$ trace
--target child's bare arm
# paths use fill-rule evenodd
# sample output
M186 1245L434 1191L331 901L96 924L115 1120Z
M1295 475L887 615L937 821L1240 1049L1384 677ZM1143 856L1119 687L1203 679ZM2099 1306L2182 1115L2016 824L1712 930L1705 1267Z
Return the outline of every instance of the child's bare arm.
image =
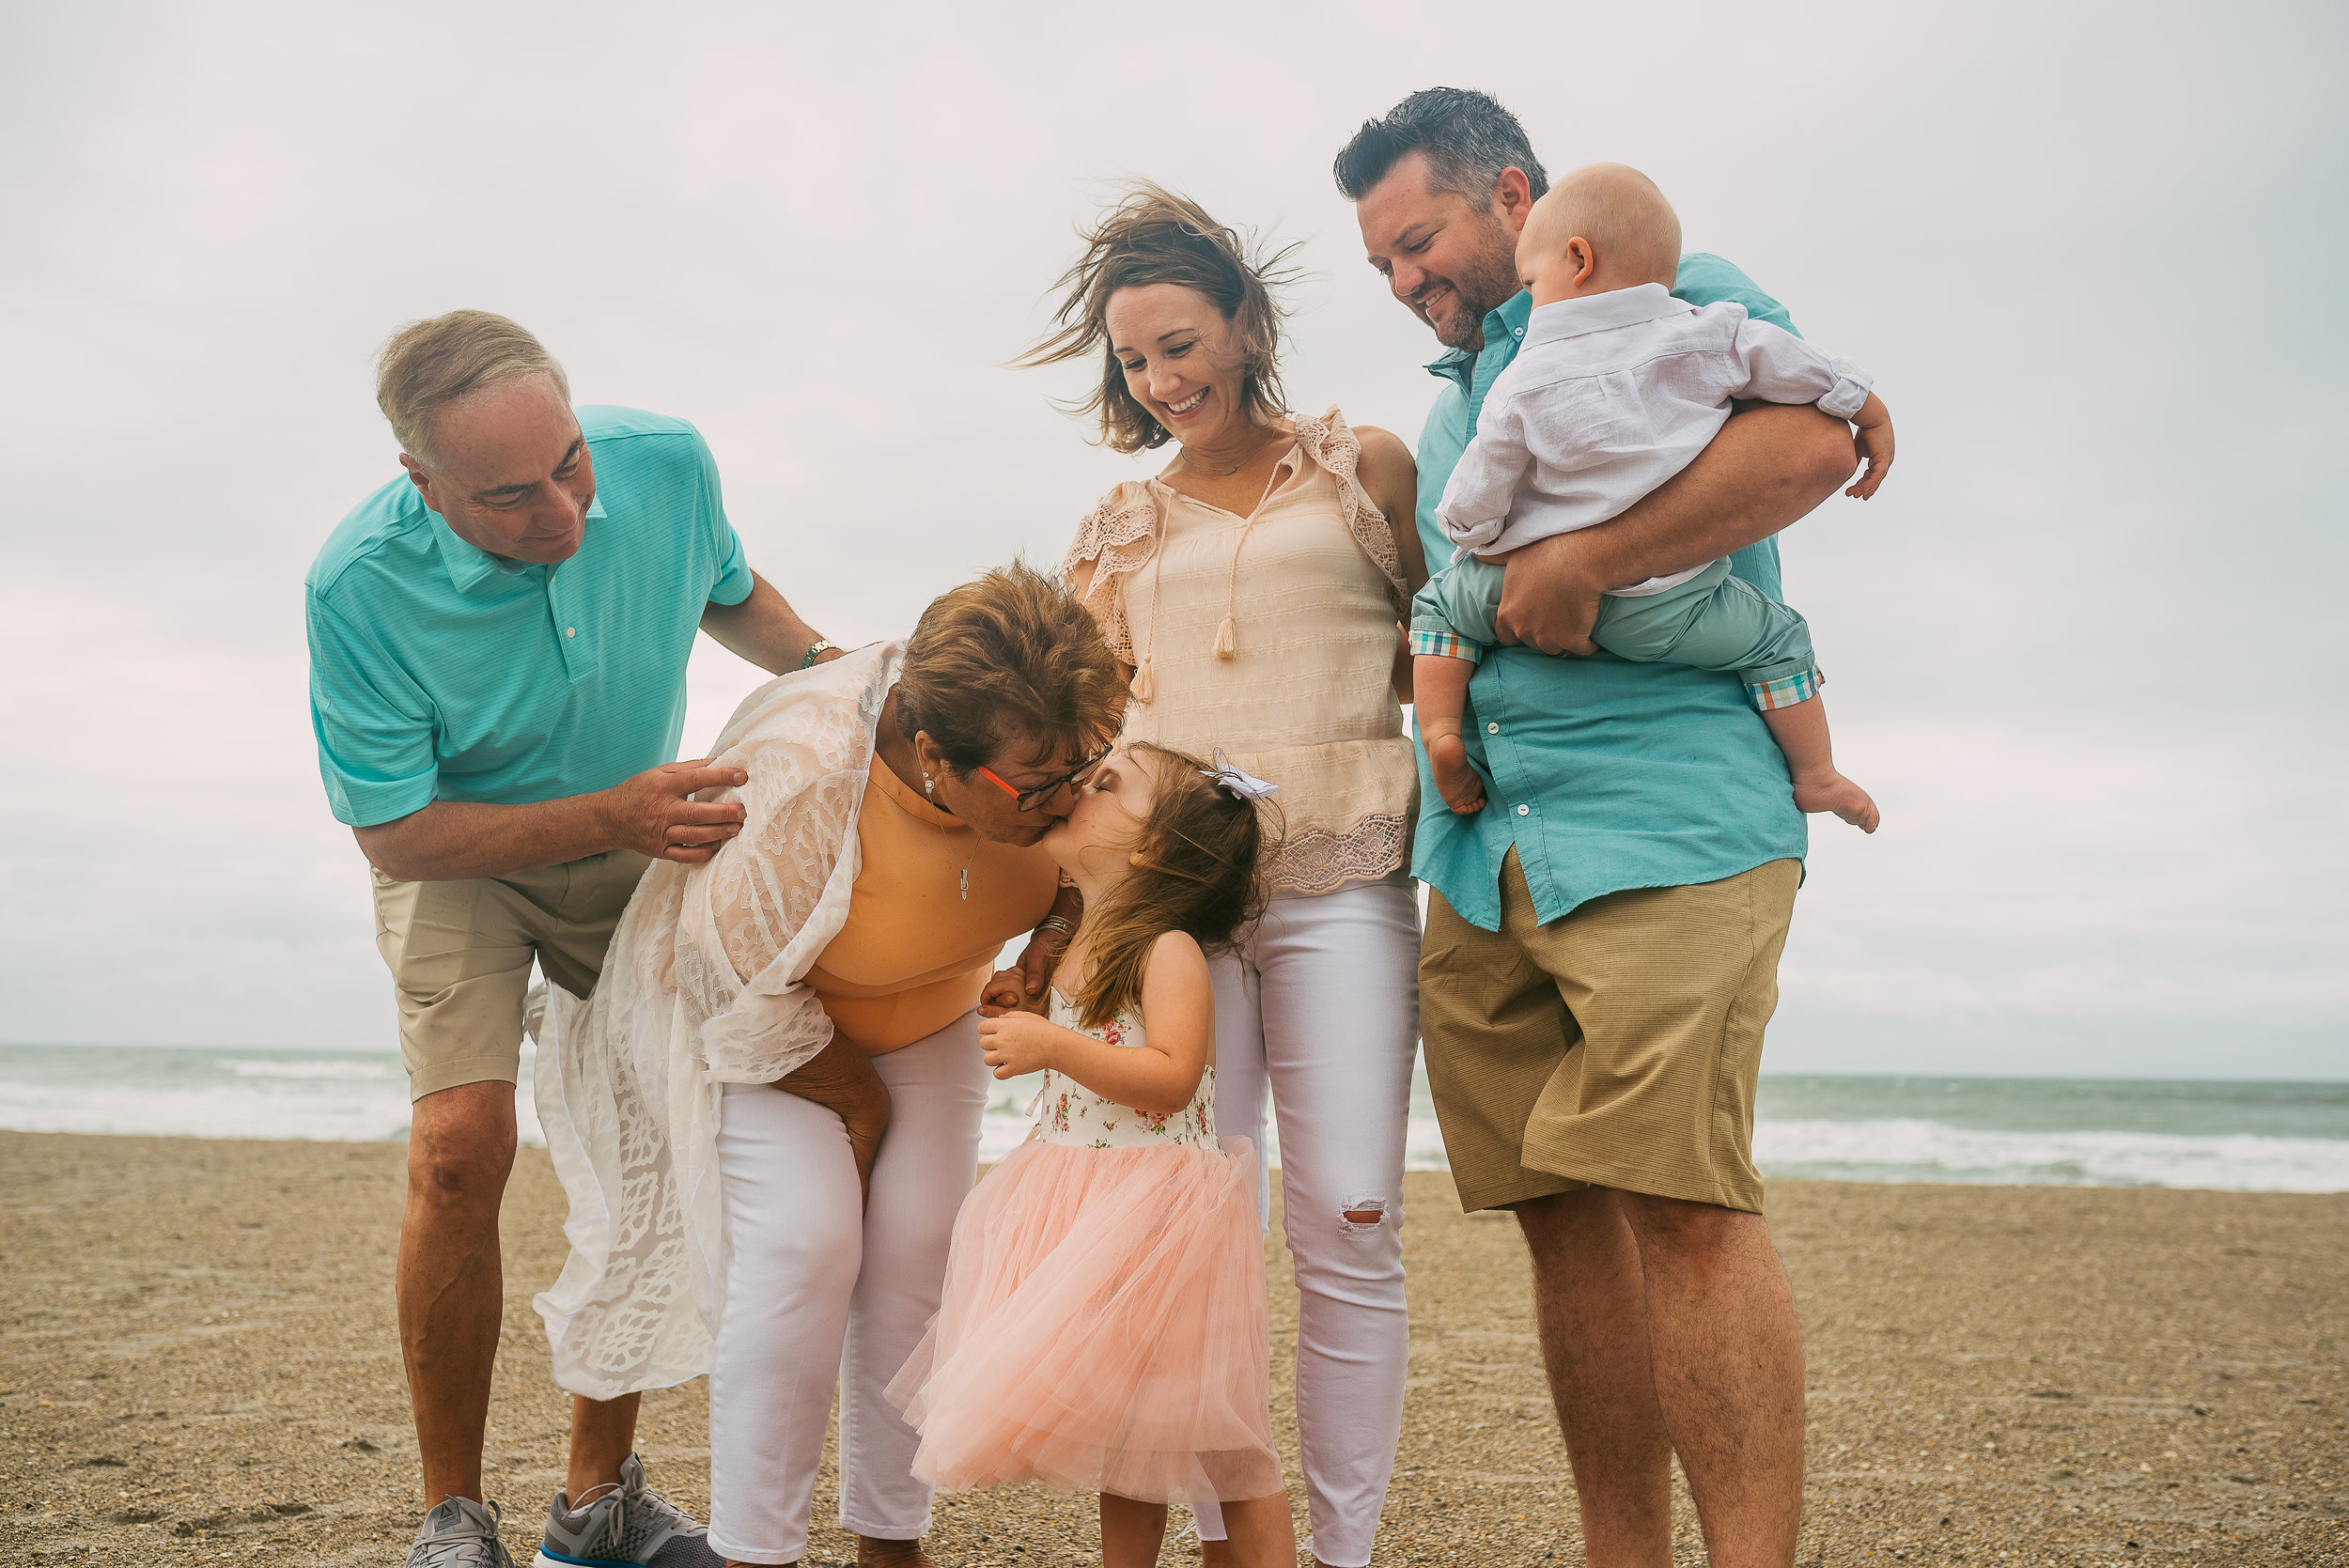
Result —
M1879 396L1872 392L1854 418L1856 443L1866 466L1860 475L1845 491L1848 496L1864 500L1874 495L1890 468L1894 452L1894 436L1889 411Z
M1158 939L1143 985L1141 1007L1145 1022L1145 1044L1140 1048L1111 1046L1083 1033L1022 1012L982 1018L978 1027L994 1077L1004 1079L1049 1068L1063 1073L1097 1094L1148 1113L1172 1113L1188 1104L1202 1077L1213 1039L1213 992L1204 955L1192 938L1171 932Z

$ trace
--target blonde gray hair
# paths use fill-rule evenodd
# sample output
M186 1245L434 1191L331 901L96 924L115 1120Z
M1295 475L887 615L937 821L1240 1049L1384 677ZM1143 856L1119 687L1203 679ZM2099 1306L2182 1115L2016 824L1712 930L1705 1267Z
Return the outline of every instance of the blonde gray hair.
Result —
M429 466L432 418L441 408L486 386L526 375L549 374L568 403L570 393L563 367L527 330L506 318L479 310L460 310L405 325L385 341L377 356L377 401L406 454Z

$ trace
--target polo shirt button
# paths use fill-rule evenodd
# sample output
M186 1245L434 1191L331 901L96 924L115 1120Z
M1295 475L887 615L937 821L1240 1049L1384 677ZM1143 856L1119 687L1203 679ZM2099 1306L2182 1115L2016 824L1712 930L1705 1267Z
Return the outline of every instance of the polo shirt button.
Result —
M1488 722L1487 728L1488 734L1492 734L1496 735L1500 733L1501 727L1497 722Z
M1517 814L1521 816L1530 815L1530 805L1524 804L1519 804L1517 808Z
M567 638L571 638L576 636L576 631L575 628L565 628L565 634Z

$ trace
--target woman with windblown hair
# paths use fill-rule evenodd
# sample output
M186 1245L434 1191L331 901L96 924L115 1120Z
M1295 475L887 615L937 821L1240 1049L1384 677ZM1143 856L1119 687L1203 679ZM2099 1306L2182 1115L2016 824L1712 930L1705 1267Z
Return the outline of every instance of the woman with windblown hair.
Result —
M1401 622L1425 573L1414 527L1415 472L1408 451L1388 432L1286 411L1279 365L1278 258L1254 259L1234 233L1181 196L1140 186L1084 236L1086 250L1062 281L1061 331L1029 356L1032 364L1095 359L1102 379L1086 403L1105 444L1128 454L1174 445L1174 459L1155 476L1118 485L1082 520L1062 572L1096 614L1133 696L1127 738L1206 755L1225 748L1233 765L1279 785L1286 835L1265 867L1266 911L1213 966L1221 1131L1260 1144L1268 1089L1278 1121L1284 1222L1300 1294L1296 1399L1316 1560L1334 1568L1366 1564L1394 1458L1408 1348L1400 1236L1400 1191L1417 1026L1418 911L1407 871L1418 771L1400 711L1410 677ZM1200 1511L1211 1563L1223 1556L1211 1500Z

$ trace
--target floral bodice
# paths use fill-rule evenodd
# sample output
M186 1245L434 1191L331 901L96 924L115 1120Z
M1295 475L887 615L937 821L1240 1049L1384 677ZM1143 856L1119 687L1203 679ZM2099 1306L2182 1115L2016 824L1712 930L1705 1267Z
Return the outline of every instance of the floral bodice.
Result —
M1063 1075L1048 1069L1035 1102L1032 1136L1047 1142L1102 1149L1190 1145L1218 1146L1213 1111L1215 1067L1207 1065L1189 1104L1175 1113L1147 1113L1100 1096ZM1051 1021L1118 1048L1141 1048L1146 1039L1142 1018L1132 1009L1123 1010L1103 1028L1088 1028L1081 1023L1078 1014L1055 987L1050 994Z

